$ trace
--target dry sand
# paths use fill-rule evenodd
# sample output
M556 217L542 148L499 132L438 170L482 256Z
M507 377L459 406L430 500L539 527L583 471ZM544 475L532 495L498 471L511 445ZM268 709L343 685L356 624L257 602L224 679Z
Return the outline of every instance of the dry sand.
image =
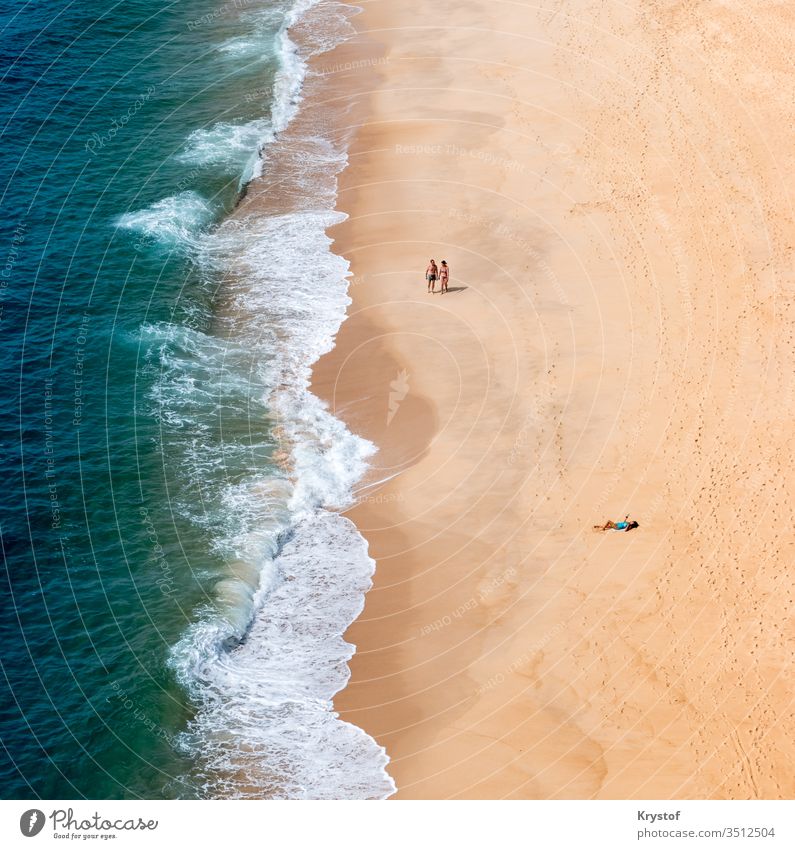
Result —
M364 611L347 636L357 647L350 685L335 700L344 718L364 728L386 747L400 798L768 798L795 797L793 550L792 374L795 363L795 252L791 208L795 9L769 0L673 0L523 3L476 0L370 0L355 20L360 36L328 58L340 104L356 101L363 115L338 202L351 218L332 232L336 249L352 262L352 306L335 348L316 368L315 389L350 426L379 445L370 482L350 516L366 536L379 565ZM426 295L423 273L429 256L452 265L451 293ZM633 533L593 532L593 524L630 513L641 522Z

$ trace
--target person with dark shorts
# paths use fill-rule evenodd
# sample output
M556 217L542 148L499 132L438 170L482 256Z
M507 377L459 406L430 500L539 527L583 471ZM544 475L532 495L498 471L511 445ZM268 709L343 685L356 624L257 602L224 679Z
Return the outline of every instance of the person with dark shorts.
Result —
M426 278L428 285L428 293L435 293L435 283L438 276L438 268L434 259L431 259L426 271Z
M441 267L439 273L439 277L441 285L441 293L443 294L448 291L449 275L449 268L446 261L442 259L441 263Z

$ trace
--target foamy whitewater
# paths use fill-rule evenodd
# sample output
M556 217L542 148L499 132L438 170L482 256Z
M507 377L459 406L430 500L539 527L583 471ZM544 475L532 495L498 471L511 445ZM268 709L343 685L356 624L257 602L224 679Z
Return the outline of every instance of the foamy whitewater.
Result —
M350 8L322 1L300 3L287 13L278 36L280 67L275 79L270 116L244 125L223 122L191 132L178 156L186 168L219 167L240 175L241 186L253 178L290 186L289 210L273 214L236 215L210 230L213 201L188 190L121 218L118 225L190 255L223 308L212 319L145 325L141 338L150 368L158 374L149 412L158 418L165 452L173 459L173 509L205 532L208 545L225 565L220 575L195 563L196 577L209 589L204 607L171 653L171 667L196 704L196 714L178 743L197 765L195 775L181 777L203 796L335 799L383 798L394 792L385 751L362 730L337 718L331 698L346 685L353 648L341 636L362 609L375 566L355 525L335 511L350 504L375 446L351 433L309 390L312 364L330 349L350 301L347 295L348 262L332 253L325 229L344 218L335 211L337 174L346 165L346 150L320 122L302 122L313 130L290 133L300 109L309 56L324 52L349 35ZM221 53L256 58L257 28L220 46ZM301 22L301 49L290 39L290 28Z

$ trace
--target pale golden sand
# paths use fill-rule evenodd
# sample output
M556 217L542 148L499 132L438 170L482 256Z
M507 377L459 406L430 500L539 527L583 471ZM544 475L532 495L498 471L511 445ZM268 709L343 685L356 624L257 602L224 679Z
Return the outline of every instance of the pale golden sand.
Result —
M355 22L362 36L339 51L335 84L341 105L354 98L366 115L341 184L340 207L352 217L331 234L353 267L352 306L335 350L316 369L316 389L353 428L380 446L371 480L401 474L362 493L365 499L349 514L367 538L379 566L364 612L347 635L358 646L349 687L335 699L339 711L386 746L400 797L658 798L795 796L793 725L793 463L788 439L795 410L793 391L795 292L791 197L795 9L772 2L526 2L370 1ZM429 256L451 262L453 292L427 296L422 275ZM593 532L592 524L632 512L642 526L631 534Z

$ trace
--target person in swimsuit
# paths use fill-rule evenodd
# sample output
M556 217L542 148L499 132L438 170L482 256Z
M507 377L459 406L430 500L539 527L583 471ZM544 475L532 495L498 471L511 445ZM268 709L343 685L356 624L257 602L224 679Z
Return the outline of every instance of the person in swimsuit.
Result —
M441 292L442 294L448 291L449 275L449 268L446 261L442 259L441 263L441 267L439 273L439 277L441 285Z
M593 529L603 531L610 529L621 531L628 531L638 527L639 526L637 521L631 520L626 516L624 521L616 522L609 520L603 525L595 525Z
M431 259L429 265L426 270L426 277L428 284L428 293L435 293L435 284L438 274L438 268L434 259Z

